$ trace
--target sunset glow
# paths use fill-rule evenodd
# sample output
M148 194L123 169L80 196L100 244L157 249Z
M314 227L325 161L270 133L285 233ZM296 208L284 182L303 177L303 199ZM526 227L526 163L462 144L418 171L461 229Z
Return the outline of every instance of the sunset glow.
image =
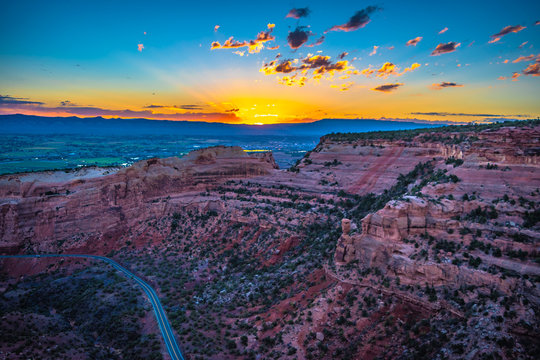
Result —
M380 6L360 6L355 2L344 2L337 8L325 2L311 3L308 13L302 13L303 8L291 9L288 3L274 3L260 12L257 5L246 2L232 8L221 4L180 4L174 1L157 7L142 1L129 8L102 2L64 4L65 2L36 3L34 11L25 14L23 3L9 2L0 16L2 33L8 34L0 51L0 114L18 113L51 116L142 118L237 123L309 122L324 118L386 118L457 122L483 121L495 118L521 119L540 115L540 104L538 100L540 55L540 26L534 25L540 9L539 3L523 1L510 8L500 1L489 6L469 2L447 5L423 2L410 6L397 1L387 2Z

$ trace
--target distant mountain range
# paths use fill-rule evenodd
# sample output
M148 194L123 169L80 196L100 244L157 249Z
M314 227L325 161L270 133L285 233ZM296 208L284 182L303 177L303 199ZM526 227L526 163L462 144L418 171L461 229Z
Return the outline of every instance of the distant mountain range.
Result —
M172 121L141 119L124 119L118 118L108 119L100 117L85 118L73 117L48 117L15 114L11 115L0 115L0 133L5 134L76 134L99 135L180 135L193 136L197 135L222 136L277 136L320 136L335 132L362 132L388 130L412 129L439 126L430 124L409 122L366 119L324 119L310 123L255 125L212 123L195 121Z

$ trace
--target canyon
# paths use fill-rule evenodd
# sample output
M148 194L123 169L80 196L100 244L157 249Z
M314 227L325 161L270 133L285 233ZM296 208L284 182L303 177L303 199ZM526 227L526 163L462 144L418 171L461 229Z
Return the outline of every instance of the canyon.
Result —
M516 122L365 133L337 133L323 136L318 145L289 169L279 169L270 152L246 153L239 147L214 147L196 150L181 158L147 159L126 167L96 168L1 175L0 180L0 254L80 253L109 256L152 285L159 295L187 359L279 358L300 359L533 359L538 353L540 289L540 124L537 120ZM0 357L13 358L169 358L148 305L133 286L88 260L4 259L0 261L0 315L1 329ZM131 310L116 319L133 327L129 353L126 345L90 330L102 326L101 314L111 312L115 305ZM73 310L50 299L38 308L23 297L57 296L64 291L86 310L87 319L73 314ZM97 282L90 297L77 297L91 281ZM59 329L55 336L46 336L39 330L45 325ZM41 345L26 343L29 333L40 338ZM13 326L16 321L31 324L24 331ZM74 352L73 343L81 343L86 351Z

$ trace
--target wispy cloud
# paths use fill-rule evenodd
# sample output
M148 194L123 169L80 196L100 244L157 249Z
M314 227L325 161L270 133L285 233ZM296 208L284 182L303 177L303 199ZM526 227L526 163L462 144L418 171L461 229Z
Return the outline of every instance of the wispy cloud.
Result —
M324 41L325 40L325 36L324 35L322 36L318 39L317 40L315 43L309 44L304 45L307 47L312 47L321 45Z
M527 114L506 115L502 114L477 113L464 113L442 112L413 112L409 114L415 115L436 116L447 116L470 117L508 117L527 118L531 116Z
M440 30L438 34L442 34L448 31L448 27L443 28L441 31Z
M373 46L373 50L370 52L369 56L372 56L376 54L379 47L380 46Z
M456 87L462 87L465 85L454 83L456 82L443 82L439 83L435 83L431 85L431 88L436 90L440 90L445 88Z
M45 103L36 101L32 101L27 98L22 98L14 97L7 95L0 95L0 106L9 105L42 105Z
M396 90L398 88L404 84L400 83L393 83L391 84L386 84L380 85L376 87L371 89L371 90L383 92L385 93L389 93Z
M286 18L290 18L299 19L303 17L307 17L310 13L311 12L309 8L307 7L303 8L294 8L290 10L286 16Z
M513 63L526 62L531 61L536 59L536 61L540 61L540 54L538 55L530 54L532 55L526 56L521 56L512 61Z
M370 15L381 8L374 6L369 6L357 12L349 19L349 21L343 24L333 26L325 32L334 31L343 31L348 32L357 30L364 27L371 21Z
M495 34L491 35L492 40L489 41L489 43L494 43L500 41L501 37L506 35L510 33L516 33L524 29L525 29L525 27L520 25L516 25L514 26L507 26L502 29L502 30Z
M446 53L454 52L461 44L462 43L451 42L447 42L449 43L442 43L438 44L436 48L432 51L431 56L437 56Z
M409 46L415 46L424 38L422 37L417 37L413 39L412 39L408 41L407 41L406 45Z

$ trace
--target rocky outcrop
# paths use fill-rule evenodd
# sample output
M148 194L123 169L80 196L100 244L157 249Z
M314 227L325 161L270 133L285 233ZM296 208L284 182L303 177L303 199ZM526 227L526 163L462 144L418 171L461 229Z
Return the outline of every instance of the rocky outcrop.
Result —
M91 253L101 252L108 248L114 248L117 239L149 217L156 217L169 212L176 205L159 199L190 192L203 190L207 187L231 179L240 179L272 174L275 169L275 163L271 154L251 156L238 147L225 147L221 146L194 151L182 158L150 159L138 162L129 167L120 169L83 169L70 172L59 171L34 174L4 175L0 177L0 251L15 253L23 249L44 252L82 248ZM208 209L217 209L220 205L208 204Z

